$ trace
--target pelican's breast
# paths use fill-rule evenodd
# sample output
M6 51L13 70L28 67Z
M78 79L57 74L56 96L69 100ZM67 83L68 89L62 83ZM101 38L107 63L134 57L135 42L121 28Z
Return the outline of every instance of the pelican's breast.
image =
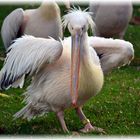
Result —
M82 63L80 69L80 78L79 93L78 102L79 100L80 104L82 104L86 101L93 96L94 96L101 90L103 83L103 73L100 66L95 65L92 63L88 63L88 62L86 63Z

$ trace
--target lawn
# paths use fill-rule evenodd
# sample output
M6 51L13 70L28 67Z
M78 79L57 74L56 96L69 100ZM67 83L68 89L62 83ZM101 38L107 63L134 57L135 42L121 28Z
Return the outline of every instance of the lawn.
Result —
M122 68L114 70L114 71L105 77L105 82L102 90L99 94L88 101L83 108L86 115L94 125L103 128L106 132L106 134L99 134L95 133L85 134L86 136L102 135L140 135L140 66L139 68L140 60L140 26L130 25L129 26L124 39L129 41L134 45L135 51L135 58L130 66L126 66ZM50 113L43 116L30 121L25 120L21 119L13 120L13 115L24 106L22 93L26 91L26 88L30 81L31 80L27 78L25 86L23 89L10 89L6 91L0 91L3 94L0 94L0 135L10 135L8 134L16 135L22 135L26 134L31 135L31 134L38 135L60 135L64 134L56 117L54 113ZM71 132L76 131L83 127L80 121L76 115L74 110L70 109L65 111L65 118L68 128ZM32 5L28 6L28 5L22 6L24 5L18 6L20 5L13 6L9 5L5 6L3 4L0 8L0 27L2 23L5 16L11 11L17 7L24 7L24 9L31 7L35 7ZM0 42L0 56L4 56L4 50L1 39ZM135 6L134 14L138 14L137 13L138 6ZM0 60L0 67L2 67L3 62ZM79 133L80 136L84 134ZM63 11L63 8L60 10ZM4 95L8 96L3 96Z

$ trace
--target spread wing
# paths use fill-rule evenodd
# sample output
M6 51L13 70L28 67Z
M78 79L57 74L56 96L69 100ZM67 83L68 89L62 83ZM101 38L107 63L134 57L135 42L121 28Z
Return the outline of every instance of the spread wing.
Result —
M7 56L3 67L0 73L0 87L1 89L5 89L11 86L13 84L14 86L16 82L16 87L23 83L24 75L27 74L33 75L37 73L41 68L41 67L45 65L45 64L52 63L58 59L61 55L63 48L61 43L60 42L53 39L36 38L32 36L28 36L26 35L21 38L17 39L9 48Z
M89 43L92 48L94 48L98 55L100 59L102 69L105 74L111 71L112 69L120 67L124 65L129 64L134 57L134 51L133 46L130 42L118 39L110 39L98 37L89 37Z
M2 23L1 34L2 38L5 48L7 49L10 45L13 40L17 38L18 33L23 21L24 17L23 13L24 13L23 9L19 8L20 9L17 9L10 13L4 20L3 25Z

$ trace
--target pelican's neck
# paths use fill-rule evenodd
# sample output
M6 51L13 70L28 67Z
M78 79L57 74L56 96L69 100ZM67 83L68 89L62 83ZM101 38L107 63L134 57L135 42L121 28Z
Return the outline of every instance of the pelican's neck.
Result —
M45 2L47 1L43 2L39 8L40 13L41 11L42 16L48 20L52 20L58 18L60 18L60 10L56 2Z
M88 40L88 36L87 32L85 32L82 37L81 42L82 45L81 50L81 61L86 62L87 62L89 55L89 47Z
M91 57L90 52L91 54L90 48L88 42L88 35L89 34L85 33L82 38L81 43L82 44L83 44L81 48L83 50L81 50L80 67L80 73L79 80L80 78L79 91L79 100L81 103L81 104L83 103L91 97L100 91L102 87L103 83L103 74L100 66L95 64L93 60L91 59L95 59Z

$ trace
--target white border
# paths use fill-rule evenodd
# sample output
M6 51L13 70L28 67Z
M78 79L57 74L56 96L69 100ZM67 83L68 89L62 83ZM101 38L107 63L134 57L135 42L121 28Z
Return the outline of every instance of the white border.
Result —
M15 135L0 135L0 139L7 140L13 140L20 139L22 140L27 139L31 140L32 139L38 139L36 140L41 139L45 140L48 139L50 140L55 139L59 140L74 139L72 140L87 139L95 140L99 139L102 140L106 139L117 140L134 140L132 139L140 140L140 136L134 136L136 135L130 136L129 135L123 136L119 135L115 136L109 136L111 135L105 136L107 135L103 136L100 135L96 136L98 135L82 136L71 136L67 135L67 136L58 135L50 136L46 134L46 135L45 137L43 133L42 137L41 135L22 135L18 134L17 136ZM98 1L103 2L116 3L116 2L118 3L131 1L134 4L140 4L140 0L56 0L54 1L61 2L67 1L74 2L82 2L80 3L87 2ZM0 0L0 5L3 4L23 4L28 3L26 4L31 3L39 3L45 0ZM46 0L51 2L53 0Z
M79 2L83 3L88 2L97 1L98 3L98 1L102 2L117 3L121 3L128 2L129 1L133 3L140 4L140 0L45 0L47 1L51 1L49 2L53 1L60 2L65 2L63 1L67 2L65 1L75 2ZM0 4L17 4L32 3L39 3L43 1L46 1L44 0L0 0Z

